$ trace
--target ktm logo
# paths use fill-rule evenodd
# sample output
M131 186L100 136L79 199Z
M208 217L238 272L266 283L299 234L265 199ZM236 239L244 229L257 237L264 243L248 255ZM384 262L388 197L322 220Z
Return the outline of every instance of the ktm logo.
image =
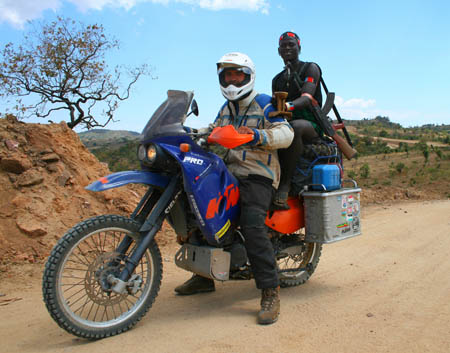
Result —
M219 192L219 196L210 200L208 205L206 215L206 219L210 219L215 217L219 212L219 207L224 197L225 197L226 201L226 209L227 211L230 207L234 207L237 203L239 199L239 191L238 187L233 184L228 185L223 194L223 195Z

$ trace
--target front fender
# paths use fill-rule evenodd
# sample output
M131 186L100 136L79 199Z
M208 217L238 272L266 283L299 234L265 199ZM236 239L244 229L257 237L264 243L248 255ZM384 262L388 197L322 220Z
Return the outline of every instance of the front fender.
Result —
M145 171L124 171L122 172L117 172L101 178L88 185L85 189L92 191L102 191L123 186L124 185L132 183L152 185L164 188L168 185L170 179L167 177L156 173Z

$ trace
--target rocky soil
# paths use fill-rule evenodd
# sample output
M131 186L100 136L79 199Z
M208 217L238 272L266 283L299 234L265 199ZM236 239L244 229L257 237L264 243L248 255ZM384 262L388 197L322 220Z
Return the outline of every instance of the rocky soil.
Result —
M142 190L137 186L129 186L100 193L96 193L85 190L85 186L102 176L111 173L106 165L99 162L81 142L77 135L63 122L59 124L26 124L9 115L5 120L0 118L0 276L10 264L27 262L32 263L45 259L58 239L70 228L82 219L101 214L129 214L137 203Z

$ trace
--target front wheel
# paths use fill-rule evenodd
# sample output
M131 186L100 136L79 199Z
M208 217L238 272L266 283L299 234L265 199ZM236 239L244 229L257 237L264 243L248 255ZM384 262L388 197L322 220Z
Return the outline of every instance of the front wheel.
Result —
M53 249L45 267L43 278L43 293L44 301L51 316L66 331L80 337L98 339L118 334L129 330L147 313L158 293L162 277L162 264L161 255L157 244L153 241L144 254L132 276L134 287L121 294L112 292L109 277L118 277L125 265L125 260L134 250L140 238L139 231L140 225L131 219L115 215L104 215L85 220L74 227L63 236ZM133 240L125 254L116 253L116 248L127 235Z
M298 239L293 241L289 239L286 243L281 242L281 245L277 255L277 261L279 273L280 287L291 287L303 284L310 278L318 265L321 254L322 244L318 243L308 243Z

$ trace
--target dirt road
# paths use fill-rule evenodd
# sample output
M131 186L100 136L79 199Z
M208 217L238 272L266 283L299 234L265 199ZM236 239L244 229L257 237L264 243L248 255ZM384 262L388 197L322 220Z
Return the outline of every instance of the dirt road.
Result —
M173 294L173 288L190 276L175 266L172 259L173 249L164 249L164 276L161 292L151 310L135 328L125 334L95 342L75 338L58 327L49 316L41 299L40 285L41 267L23 268L25 281L12 278L0 283L0 343L0 352L198 352L390 352L450 352L450 200L367 207L363 213L363 236L337 243L324 246L322 258L316 272L305 285L282 290L282 311L279 321L271 326L263 327L256 324L256 314L259 303L259 293L252 282L231 282L217 285L217 292L188 297L178 297Z

